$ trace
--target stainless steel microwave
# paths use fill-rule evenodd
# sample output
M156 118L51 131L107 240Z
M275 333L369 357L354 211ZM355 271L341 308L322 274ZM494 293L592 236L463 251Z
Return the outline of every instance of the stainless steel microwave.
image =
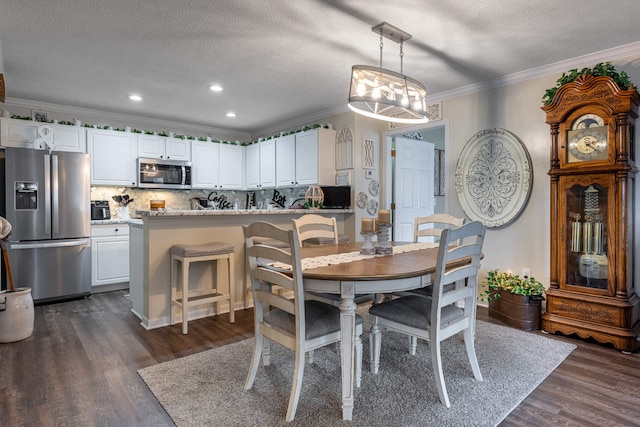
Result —
M191 189L191 181L192 163L187 161L181 161L146 158L138 158L138 188L145 188L183 189Z

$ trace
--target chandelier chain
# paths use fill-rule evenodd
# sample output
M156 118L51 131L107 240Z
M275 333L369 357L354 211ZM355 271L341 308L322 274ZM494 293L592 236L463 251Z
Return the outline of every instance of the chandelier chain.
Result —
M381 27L380 32L380 68L382 68L383 49L383 31Z
M403 74L403 58L404 54L403 49L403 42L401 39L400 46L400 73Z

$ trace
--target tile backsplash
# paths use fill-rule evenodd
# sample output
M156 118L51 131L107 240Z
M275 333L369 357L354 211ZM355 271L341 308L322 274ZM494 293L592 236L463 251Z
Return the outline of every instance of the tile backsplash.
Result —
M143 189L105 186L91 186L91 200L105 200L109 201L112 215L115 219L118 204L111 197L119 195L127 195L134 201L129 204L131 217L137 217L135 210L150 210L150 200L165 200L165 209L174 210L188 210L192 208L192 199L196 198L213 200L216 196L219 200L223 195L229 203L230 209L236 200L240 209L246 209L248 191L238 190L204 190L200 189L188 190ZM303 198L307 187L296 187L292 188L286 188L252 191L255 195L256 206L266 208L266 204L273 203L274 198L286 201L285 208L297 200ZM303 200L297 202L304 203Z

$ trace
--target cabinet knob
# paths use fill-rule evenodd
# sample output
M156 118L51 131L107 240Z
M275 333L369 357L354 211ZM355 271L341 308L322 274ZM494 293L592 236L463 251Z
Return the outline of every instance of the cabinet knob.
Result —
M116 228L115 231L116 233L120 230Z

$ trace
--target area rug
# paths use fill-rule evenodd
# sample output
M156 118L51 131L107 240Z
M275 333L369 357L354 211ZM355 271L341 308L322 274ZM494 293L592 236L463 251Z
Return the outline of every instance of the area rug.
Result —
M369 372L368 333L363 334L364 350L362 386L354 391L355 403L352 422L346 423L341 420L340 361L336 346L332 345L315 351L314 364L305 367L301 396L293 426L496 426L570 354L575 345L505 327L478 321L476 329L476 351L484 382L475 381L469 364L461 335L453 337L442 343L444 374L452 408L445 408L439 401L427 343L420 342L415 356L408 355L408 338L388 332L383 333L380 371L376 376ZM252 351L253 339L244 341L138 370L139 374L178 426L283 426L293 374L293 352L278 345L272 345L272 361L269 367L260 367L253 388L249 392L243 389Z

